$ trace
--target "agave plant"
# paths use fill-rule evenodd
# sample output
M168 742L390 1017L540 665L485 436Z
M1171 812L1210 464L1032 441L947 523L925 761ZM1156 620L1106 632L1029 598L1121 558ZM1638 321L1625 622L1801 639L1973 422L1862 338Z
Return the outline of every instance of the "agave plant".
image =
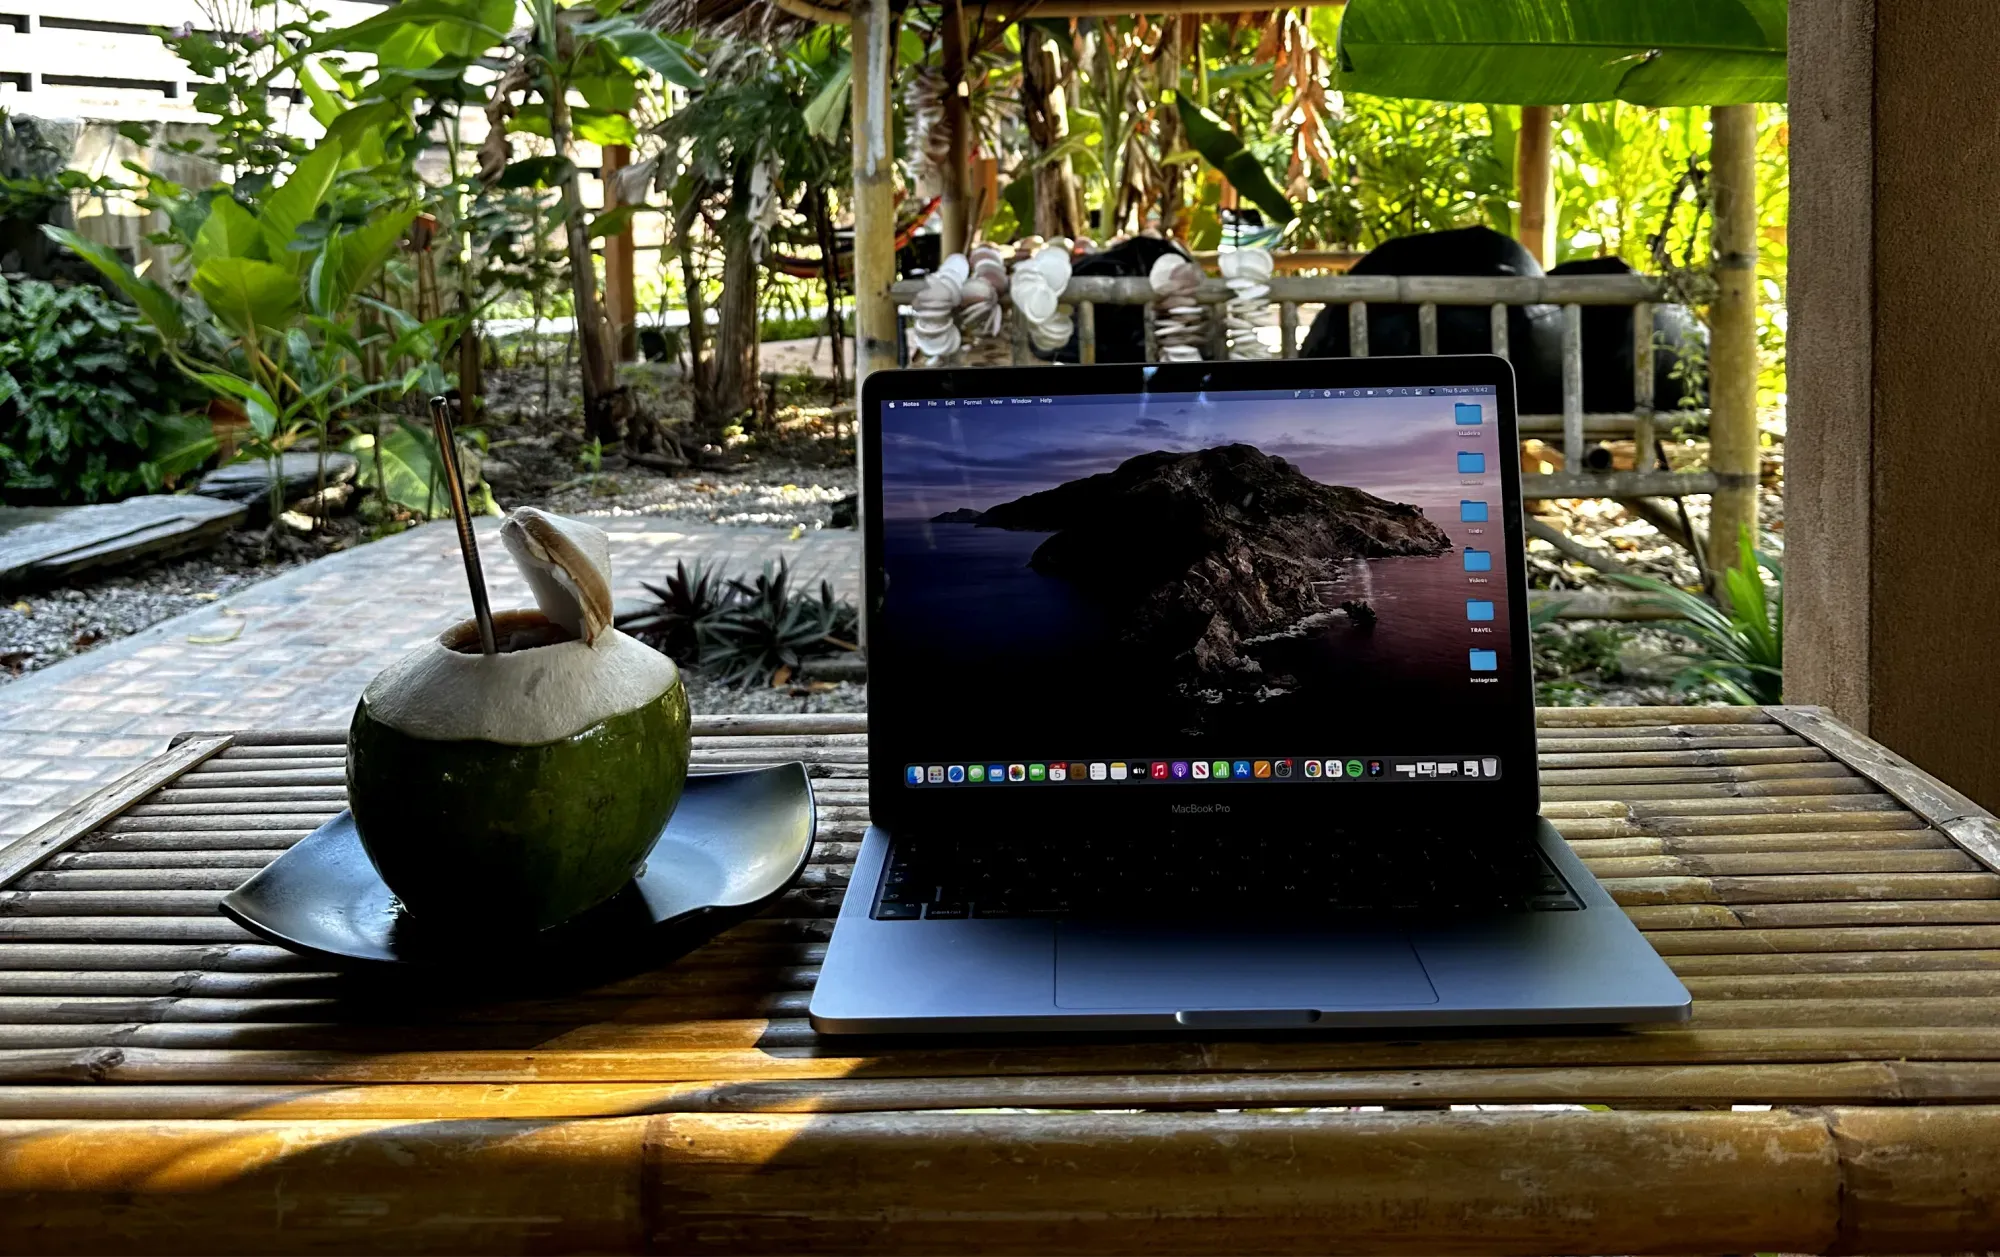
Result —
M1760 705L1781 702L1783 623L1782 565L1775 557L1756 550L1747 526L1738 538L1739 563L1726 574L1727 609L1718 608L1702 597L1656 579L1626 575L1615 577L1624 584L1657 595L1646 602L1677 612L1681 621L1666 626L1695 642L1702 652L1675 678L1675 688L1685 692L1705 683L1718 687L1737 705ZM1759 568L1771 573L1768 587Z
M700 652L700 626L732 605L737 597L736 582L725 581L721 574L697 561L691 571L685 563L677 562L675 572L661 584L644 583L644 587L658 601L619 617L617 627L675 659L684 666L696 666Z
M782 559L766 567L754 581L737 578L728 582L732 604L698 624L701 666L725 684L743 685L789 676L805 657L851 648L857 616L851 604L835 599L830 584L822 580L819 596L794 592L787 563Z

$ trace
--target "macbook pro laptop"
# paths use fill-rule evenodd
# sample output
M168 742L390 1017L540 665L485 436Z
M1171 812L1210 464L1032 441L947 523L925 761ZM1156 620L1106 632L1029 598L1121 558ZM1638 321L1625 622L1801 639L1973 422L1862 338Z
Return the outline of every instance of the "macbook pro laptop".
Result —
M871 817L810 1007L814 1027L831 1033L963 1030L1258 1029L1638 1022L1685 1019L1690 995L1539 813L1513 374L1499 357L1399 358L875 372L862 396Z

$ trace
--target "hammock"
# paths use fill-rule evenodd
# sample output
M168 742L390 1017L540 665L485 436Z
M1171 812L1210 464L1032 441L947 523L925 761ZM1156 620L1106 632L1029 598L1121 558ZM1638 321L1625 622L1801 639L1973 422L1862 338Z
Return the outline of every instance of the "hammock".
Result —
M781 273L804 279L821 279L824 274L823 262L818 259L778 253L768 253L765 260L768 267ZM940 204L941 197L933 197L922 205L918 211L905 219L896 232L895 247L899 252L915 236L919 227L927 220ZM835 251L836 275L844 282L851 278L853 265L851 247Z

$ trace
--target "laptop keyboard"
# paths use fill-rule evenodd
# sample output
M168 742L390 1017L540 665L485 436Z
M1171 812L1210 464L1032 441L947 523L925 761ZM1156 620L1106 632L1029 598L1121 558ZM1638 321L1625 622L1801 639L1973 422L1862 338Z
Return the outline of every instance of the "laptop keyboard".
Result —
M872 917L883 920L1049 917L1316 919L1332 915L1428 911L1466 913L1580 910L1581 902L1533 845L1470 843L1436 834L1374 831L1366 837L1334 833L1301 843L1276 839L1156 838L1142 843L1067 835L1057 840L896 842L873 900Z

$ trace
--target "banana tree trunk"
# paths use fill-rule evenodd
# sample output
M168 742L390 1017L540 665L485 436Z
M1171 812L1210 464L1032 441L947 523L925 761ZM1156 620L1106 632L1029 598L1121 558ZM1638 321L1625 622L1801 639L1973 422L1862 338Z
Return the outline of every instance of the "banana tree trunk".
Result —
M1168 17L1156 61L1158 113L1157 150L1162 159L1185 148L1177 102L1181 81L1181 67L1184 36L1192 23L1195 39L1199 39L1199 18ZM1160 166L1158 224L1162 239L1173 240L1180 239L1184 198L1181 163L1163 161Z
M1058 50L1046 32L1029 27L1022 32L1022 57L1024 118L1038 157L1056 148L1068 135L1066 99L1062 86ZM1039 162L1033 169L1035 215L1034 232L1045 237L1081 235L1078 209L1070 162L1066 157L1053 162Z
M701 274L694 254L692 228L699 212L699 193L691 191L677 211L673 231L677 254L682 268L686 305L689 318L686 341L688 383L697 405L706 406L709 393L709 363L706 346L707 319Z
M753 214L752 165L741 161L732 174L731 191L720 232L723 259L723 289L719 303L710 404L714 416L727 419L760 409L758 290L758 234Z
M571 280L573 309L580 351L585 435L607 447L619 445L625 439L616 404L615 362L609 333L598 298L595 268L580 191L580 174L573 168L561 188ZM564 92L556 91L550 95L551 135L556 154L567 159L571 153L571 129L569 109Z
M945 81L944 122L949 137L941 193L941 253L947 255L963 252L969 244L970 233L975 225L970 221L971 197L969 182L970 149L968 100L965 95L966 45L962 0L942 0L941 15L942 67Z

